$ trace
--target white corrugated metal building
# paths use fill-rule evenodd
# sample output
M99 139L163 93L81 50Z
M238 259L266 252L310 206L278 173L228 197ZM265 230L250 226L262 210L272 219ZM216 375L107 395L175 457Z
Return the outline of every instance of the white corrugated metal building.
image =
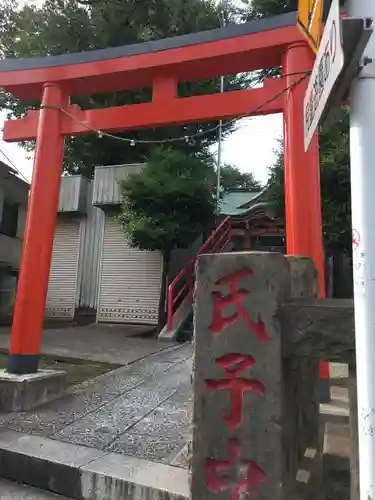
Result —
M92 205L93 182L80 176L64 176L61 180L60 194L49 282L46 307L46 318L51 319L73 320L78 309L87 309L96 310L98 282L98 275L97 271L100 260L100 252L101 238L97 236L103 229L104 213Z
M78 311L95 311L97 322L157 325L158 320L163 271L163 255L157 251L145 251L133 248L129 245L117 219L120 201L120 182L130 174L140 170L144 164L123 166L96 167L94 181L78 176L62 176L59 205L48 291L46 313L46 318L73 320ZM172 267L181 268L192 255L187 250L182 253L177 251L175 260L172 258Z
M144 251L130 247L116 217L120 200L121 193L120 184L127 176L139 171L143 166L142 164L124 166L98 167L95 171L93 197L92 201L95 206L101 208L105 213L102 249L99 278L99 286L97 310L97 322L124 323L131 323L157 325L163 272L163 261L162 254L157 251Z
M145 164L96 167L93 181L79 176L62 176L60 195L46 307L46 319L72 320L81 312L95 312L97 322L157 325L159 312L163 273L163 258L161 252L139 250L130 246L117 219L120 202L121 181L131 174L139 171ZM172 251L171 268L178 272L196 252L196 244L190 249Z

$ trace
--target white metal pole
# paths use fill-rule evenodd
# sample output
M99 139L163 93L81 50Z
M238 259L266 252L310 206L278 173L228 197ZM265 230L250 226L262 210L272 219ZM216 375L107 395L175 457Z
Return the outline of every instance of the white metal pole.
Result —
M360 500L375 500L375 199L374 195L375 189L375 63L373 62L364 67L358 78L352 85L350 100L351 107L350 116L351 195L352 199L353 258L356 355L358 410L359 457L360 463ZM355 17L371 17L375 22L375 0L349 0L348 5L348 15ZM375 34L372 35L363 55L375 60Z
M222 125L223 123L221 119L219 122L218 141L217 164L217 190L216 194L217 198L217 208L219 207L221 182L221 178L222 156ZM220 81L220 93L224 93L224 78L225 77L221 76Z

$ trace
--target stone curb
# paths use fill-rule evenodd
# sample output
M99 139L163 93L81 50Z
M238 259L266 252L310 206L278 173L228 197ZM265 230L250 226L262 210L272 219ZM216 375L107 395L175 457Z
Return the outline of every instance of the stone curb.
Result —
M50 492L29 486L16 483L6 480L0 478L0 496L1 500L70 500L65 497L60 496Z
M114 453L107 453L96 449L12 431L5 430L0 432L0 477L49 491L76 500L137 500L141 498L149 500L184 500L189 498L188 471L184 469Z
M180 331L192 310L192 299L188 297L186 301L181 304L173 316L173 326L171 330L168 330L168 324L166 324L157 337L159 341L175 341Z

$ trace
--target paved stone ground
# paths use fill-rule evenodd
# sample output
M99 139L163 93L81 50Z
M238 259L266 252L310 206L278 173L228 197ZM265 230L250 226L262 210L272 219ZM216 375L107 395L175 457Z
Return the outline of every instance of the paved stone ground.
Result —
M38 489L23 485L21 485L3 480L0 479L0 499L3 500L67 500L66 498L47 492Z
M93 447L101 450L115 452L177 466L184 467L186 462L183 450L191 432L191 426L188 411L191 389L190 383L191 365L191 344L177 345L167 348L163 342L164 351L153 354L129 366L120 368L93 380L71 388L63 398L31 412L0 414L0 426L13 430L51 438L56 440ZM136 343L148 342L145 338Z
M121 365L128 364L174 345L170 342L161 342L151 338L136 338L149 332L151 328L123 325L114 325L92 324L94 325L53 329L46 329L43 333L42 354L60 357L75 358L86 360L97 361ZM0 331L0 349L8 349L10 328L2 327Z
M145 339L128 339L120 336L118 330L113 337L118 338L118 349L125 345L123 353L128 349L128 341L134 341L138 347L137 354L129 355L127 359L142 358L129 365L69 389L65 397L33 412L0 414L0 427L50 438L60 441L82 445L110 452L115 452L179 467L187 468L186 443L190 437L191 427L189 408L191 397L190 375L191 371L191 344L175 345L157 343L159 351L147 356L148 345L152 346L153 341ZM325 451L326 458L324 476L330 480L325 485L328 500L348 500L348 440L347 435L348 401L346 388L338 386L332 388L333 402L329 405L322 405L322 413L328 424L331 418L344 417L335 427L330 423L326 428ZM31 496L36 492L28 491L29 496L19 497L14 485L8 485L8 496L3 496L0 482L0 498L4 500L23 498L33 500L53 500L48 496ZM331 369L331 378L346 378L347 367L335 364ZM89 359L97 355L103 361L103 353L99 354L89 341L87 347ZM67 330L60 332L53 330L56 335L66 334ZM104 346L114 354L114 347ZM340 462L331 460L340 455ZM112 334L108 332L106 343ZM69 341L65 338L59 345ZM71 335L76 328L71 328ZM55 354L57 349L52 344ZM75 345L80 345L82 339Z

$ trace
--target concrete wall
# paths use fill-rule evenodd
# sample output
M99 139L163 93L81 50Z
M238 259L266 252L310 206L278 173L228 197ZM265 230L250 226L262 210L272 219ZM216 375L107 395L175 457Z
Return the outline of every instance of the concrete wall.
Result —
M2 216L3 208L5 192L5 186L0 177L0 220L1 222Z
M2 234L0 234L0 263L3 265L8 265L13 267L19 270L21 259L21 253L22 249L23 239L19 238L12 238Z
M0 221L2 221L4 200L9 203L18 205L18 215L16 237L11 237L0 233L0 321L7 323L12 316L19 270L21 261L21 254L24 236L27 208L29 189L28 184L11 173L1 163L0 172Z
M191 259L195 258L196 254L203 243L203 238L201 235L189 248L185 249L175 249L172 251L168 279L170 283L187 264Z
M16 237L13 238L3 234L0 234L0 262L3 264L8 264L19 270L21 257L21 253L24 235L29 191L29 185L25 182L12 174L8 174L7 176L0 178L0 222L3 214L3 207L4 201L9 203L18 205L18 220Z
M27 204L23 204L25 205L20 205L18 211L18 219L17 234L17 238L23 240L25 232L26 219L27 213Z

